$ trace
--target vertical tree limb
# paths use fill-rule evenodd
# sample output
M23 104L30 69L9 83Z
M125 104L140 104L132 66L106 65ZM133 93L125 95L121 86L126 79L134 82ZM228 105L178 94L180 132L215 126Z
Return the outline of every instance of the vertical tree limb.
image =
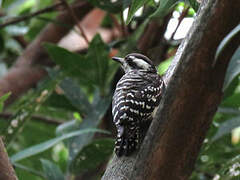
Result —
M214 68L212 65L217 47L221 41L240 21L240 5L238 0L229 1L227 0L210 0L202 2L201 9L188 35L179 48L177 53L164 79L167 85L167 87L157 113L144 140L139 152L130 157L117 158L115 155L101 180L154 180L158 179L167 180L188 179L192 171L202 143L214 115L221 100L222 94L222 87L228 63L233 53L239 45L240 37L234 37L237 39L223 52Z
M17 180L17 178L15 174L15 172L8 158L7 151L6 153L4 145L0 136L0 180Z
M157 18L153 20L149 23L142 36L139 40L137 46L138 48L142 53L147 55L156 65L160 63L161 61L165 60L165 56L169 46L166 42L165 37L164 39L164 34L167 28L168 23L172 16L172 11L162 19L158 18Z

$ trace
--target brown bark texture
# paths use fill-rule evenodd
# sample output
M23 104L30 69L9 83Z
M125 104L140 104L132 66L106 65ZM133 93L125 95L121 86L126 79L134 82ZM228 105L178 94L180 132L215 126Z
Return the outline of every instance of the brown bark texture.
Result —
M148 131L140 150L132 156L118 158L114 156L101 180L156 180L160 179L165 180L184 180L189 178L194 168L194 164L207 131L223 95L222 88L225 75L228 64L231 57L239 45L240 40L240 36L235 36L233 41L224 50L218 59L217 63L213 66L214 57L219 44L223 39L240 21L240 3L236 0L231 1L227 0L210 0L202 2L199 12L187 36L180 46L172 63L164 77L166 85L166 89L155 117Z
M5 148L2 140L0 136L0 180L15 180L19 179L17 178L14 170L8 158L7 151L6 153Z
M66 11L59 15L55 20L63 24L68 25L68 27L60 26L55 23L51 23L46 26L37 37L34 41L29 44L29 45L24 51L21 56L18 57L14 66L12 66L8 73L0 79L0 96L1 96L8 92L12 92L10 97L6 102L6 106L17 98L17 97L30 88L34 87L38 81L42 79L46 74L46 72L42 66L51 65L52 63L47 57L47 55L42 45L45 42L57 43L60 39L70 31L72 26L74 26L75 22L70 14ZM75 5L73 9L76 15L80 20L92 9L91 5L83 1L76 1Z

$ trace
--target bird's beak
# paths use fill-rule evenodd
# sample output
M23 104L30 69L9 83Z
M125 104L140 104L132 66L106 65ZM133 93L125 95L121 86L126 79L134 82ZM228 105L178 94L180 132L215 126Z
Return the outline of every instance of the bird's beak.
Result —
M123 64L124 60L124 58L116 57L112 57L112 61L113 60L121 64Z

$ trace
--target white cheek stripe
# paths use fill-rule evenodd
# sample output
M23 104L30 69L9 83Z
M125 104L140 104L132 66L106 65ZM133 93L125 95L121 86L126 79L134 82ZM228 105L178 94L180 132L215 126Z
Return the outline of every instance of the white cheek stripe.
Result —
M145 69L149 69L151 66L151 65L144 61L144 60L136 58L134 58L133 61L134 62L139 66Z

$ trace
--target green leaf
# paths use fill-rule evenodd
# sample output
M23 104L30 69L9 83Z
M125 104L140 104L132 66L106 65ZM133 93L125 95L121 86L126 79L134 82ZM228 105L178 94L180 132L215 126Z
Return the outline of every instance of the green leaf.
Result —
M32 114L38 112L40 108L42 105L51 94L59 82L59 77L56 73L54 80L45 79L37 89L37 90L31 93L28 99L24 100L24 102L17 108L17 112L13 115L9 121L8 126L3 133L5 137L5 142L7 143L7 147L9 147L9 146L16 136L24 126L27 121L31 118Z
M57 64L61 66L61 70L68 76L75 77L79 80L80 83L87 86L96 84L95 79L95 71L93 71L94 67L94 65L83 56L80 55L76 53L71 52L63 48L56 46L55 44L45 43L44 46L47 49L48 53L53 61Z
M85 115L91 112L92 110L91 104L89 102L85 93L81 90L80 86L76 83L70 78L65 78L60 84L60 86L64 92L65 97L70 101L72 105L80 111L80 113L85 114Z
M108 67L109 65L108 69L109 69L107 73L105 81L106 87L110 87L111 84L117 70L118 70L119 66L116 62L112 61L110 61ZM103 93L106 94L106 92Z
M169 66L170 65L173 58L173 56L169 58L161 63L160 64L158 67L158 71L160 75L163 75L166 71Z
M44 173L45 173L46 177L47 180L64 180L64 175L58 166L56 165L52 162L48 160L42 159L41 160L41 161Z
M240 46L235 52L231 59L229 64L227 70L224 82L223 88L224 92L230 84L234 79L234 78L240 74Z
M9 92L4 95L0 97L0 103L2 103L8 99L8 98L11 94L11 92Z
M104 90L107 84L106 85L107 74L108 76L108 71L111 71L111 69L109 69L109 61L111 62L110 58L109 57L109 48L102 40L99 34L97 34L93 39L90 44L89 47L88 52L86 57L91 64L92 67L95 67L90 70L95 70L95 78L94 76L95 81L94 81L98 86L100 89L102 94L100 95L104 95Z
M160 18L165 16L171 9L179 0L160 0L160 4L156 11L149 17L151 18L160 17Z
M59 125L56 129L56 135L59 136L60 136L73 131L79 130L79 124L77 120L70 120L72 121L68 121L64 123Z
M227 134L231 133L231 131L235 128L240 126L240 116L238 116L233 118L232 118L226 121L221 124L220 125L216 134L213 136L212 141L216 141L217 140L223 136Z
M2 112L4 105L4 103L11 94L11 92L8 92L8 93L0 97L0 112Z
M89 144L84 147L77 155L76 157L72 162L69 170L75 174L77 174L94 169L103 162L107 160L112 154L114 146L114 140L112 139L107 138L105 139L101 139L95 140Z
M71 126L67 126L70 130L71 128L70 127L77 129L93 128L97 128L107 110L108 109L111 102L111 96L103 98L96 96L97 97L93 99L93 107L91 107L95 110L93 111L85 117L81 123L76 123L75 125ZM94 131L93 133L90 133L79 136L77 136L71 139L70 138L68 142L69 144L69 150L70 162L82 148L91 141L94 135Z
M123 2L123 10L130 6L130 5L132 1L133 0L122 0Z
M81 116L78 112L74 112L73 115L76 120L80 123L83 121Z
M81 82L86 84L93 83L92 75L93 73L91 72L92 68L89 63L84 56L78 55L80 54L73 53L63 48L57 46L53 44L48 43L44 43L44 46L47 50L52 60L56 62L56 64L60 65L62 69L66 74L70 76L74 76L79 78Z
M13 163L13 164L15 168L19 168L20 169L28 172L37 176L41 177L42 178L46 178L46 177L43 173L31 168L18 163Z
M225 48L233 39L239 32L240 34L240 24L234 28L222 41L218 47L215 55L215 59L213 64L215 64L217 60L221 53Z
M128 14L127 21L126 19L126 24L129 24L137 10L145 4L148 0L132 0L132 2L129 9Z
M35 155L44 151L52 147L61 141L66 140L64 139L72 138L72 137L81 135L86 133L93 132L107 133L107 132L102 130L96 129L83 129L85 130L81 130L68 133L61 136L47 141L42 143L28 148L15 154L16 155L11 156L11 162L16 162L28 157Z
M87 55L83 56L71 52L65 49L49 43L45 43L45 47L47 50L51 58L59 65L60 65L62 70L69 76L74 77L78 79L81 85L85 85L93 88L96 86L101 90L102 95L105 95L106 89L109 88L109 84L106 84L110 81L106 81L108 74L115 69L110 69L110 64L112 63L109 57L109 48L101 39L100 35L96 35L90 43Z
M72 111L76 111L79 109L75 107L71 104L71 103L65 96L64 94L59 94L54 91L50 97L48 98L44 104L45 107L55 108L56 110L56 108Z
M218 168L218 172L221 178L220 180L237 180L239 179L240 163L239 165L240 161L240 155L236 155L235 157L231 157L231 159L227 161L226 161L222 164L221 168Z
M228 98L236 94L237 92L238 94L238 88L240 80L238 76L236 76L226 88L224 91L224 95L222 100L223 102ZM225 79L226 81L226 77L225 75Z
M240 110L236 108L221 107L219 107L217 111L219 113L227 114L240 115Z
M238 108L240 107L240 93L234 93L232 96L226 98L226 100L225 98L221 104L221 106L225 107L229 107Z
M195 0L187 0L187 1L194 10L196 12L197 12L199 7L199 3Z

